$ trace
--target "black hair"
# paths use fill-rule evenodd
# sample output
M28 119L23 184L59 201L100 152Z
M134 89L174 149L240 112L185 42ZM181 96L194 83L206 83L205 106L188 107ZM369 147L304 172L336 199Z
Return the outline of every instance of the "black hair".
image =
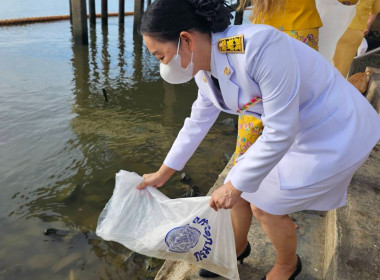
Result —
M148 8L144 14L142 20L140 27L140 34L152 36L161 41L174 41L178 40L180 32L192 30L198 31L202 33L211 34L211 32L220 32L225 30L230 24L232 8L226 4L224 0L155 0Z

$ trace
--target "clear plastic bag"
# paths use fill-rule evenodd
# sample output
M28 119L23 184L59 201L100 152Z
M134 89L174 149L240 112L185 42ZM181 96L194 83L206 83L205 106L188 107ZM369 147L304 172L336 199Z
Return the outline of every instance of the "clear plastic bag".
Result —
M106 240L117 242L136 252L157 258L186 261L230 279L239 279L237 266L235 246L230 211L222 209L216 212L209 205L209 197L201 197L170 199L152 186L140 191L135 188L144 179L135 173L122 171L116 174L116 182L113 195L99 217L96 234Z

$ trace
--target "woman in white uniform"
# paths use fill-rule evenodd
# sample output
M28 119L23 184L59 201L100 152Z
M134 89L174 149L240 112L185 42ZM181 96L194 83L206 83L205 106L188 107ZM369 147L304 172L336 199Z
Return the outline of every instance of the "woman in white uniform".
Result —
M221 208L231 208L237 254L241 259L249 255L247 239L252 213L258 219L277 252L276 262L264 279L294 279L301 270L301 262L296 254L297 240L295 226L287 214L303 210L329 210L345 205L347 188L354 173L365 160L380 137L380 118L365 98L332 67L318 52L273 28L265 25L253 25L229 26L231 17L230 10L222 0L156 0L146 11L140 29L148 50L161 61L160 69L161 77L170 83L186 83L194 77L199 89L197 98L193 105L191 115L185 122L163 164L157 172L144 175L144 181L138 188L143 188L149 185L160 187L177 171L182 169L207 133L221 111L233 114L249 114L260 118L265 126L262 134L258 139L237 162L229 173L224 185L215 191L210 200L210 206L217 210Z

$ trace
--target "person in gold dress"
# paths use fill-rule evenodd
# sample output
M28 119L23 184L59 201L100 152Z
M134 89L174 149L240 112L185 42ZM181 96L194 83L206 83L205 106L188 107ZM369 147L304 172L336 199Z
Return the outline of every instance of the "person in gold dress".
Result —
M342 36L338 41L333 60L335 66L345 78L348 74L349 70L357 51L362 41L364 36L368 33L369 26L371 22L369 24L369 16L372 20L376 14L380 12L380 0L361 0L359 4L356 7L356 14L350 25ZM343 4L347 4L351 5L357 3L357 0L347 1L340 0Z

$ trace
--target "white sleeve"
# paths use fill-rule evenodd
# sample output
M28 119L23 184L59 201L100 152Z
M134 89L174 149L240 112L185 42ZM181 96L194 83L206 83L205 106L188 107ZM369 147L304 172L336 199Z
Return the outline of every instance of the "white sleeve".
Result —
M277 31L272 31L265 38L260 48L249 46L249 42L247 43L246 54L246 70L252 79L258 83L262 94L263 110L262 121L265 126L262 135L246 152L235 166L231 178L231 182L235 188L245 192L255 192L262 181L286 153L294 141L298 127L299 103L299 92L300 76L299 69L294 51L291 46L290 37Z
M216 120L220 112L220 110L214 106L210 100L199 90L197 99L193 104L190 117L185 120L184 124L170 150L164 162L165 165L176 170L181 170L193 154Z

